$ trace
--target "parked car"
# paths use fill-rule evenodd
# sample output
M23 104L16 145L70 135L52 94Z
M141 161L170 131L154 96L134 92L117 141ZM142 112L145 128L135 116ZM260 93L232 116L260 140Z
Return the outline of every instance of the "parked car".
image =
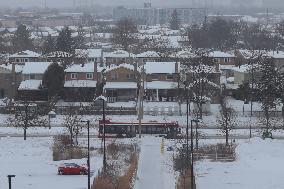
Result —
M61 165L58 168L58 174L61 175L84 175L88 174L88 167L84 166L81 166L77 164L73 163L65 163Z

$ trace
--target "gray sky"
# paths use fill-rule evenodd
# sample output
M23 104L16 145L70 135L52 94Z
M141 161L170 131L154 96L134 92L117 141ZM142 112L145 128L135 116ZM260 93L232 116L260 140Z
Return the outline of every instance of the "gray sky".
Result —
M187 6L189 7L193 1L198 2L202 5L206 4L205 3L209 6L214 3L215 4L230 5L234 4L235 5L244 5L253 4L260 5L263 0L155 0L151 0L153 5L153 6L158 7L169 6L173 6L177 7L182 6ZM46 0L47 4L48 7L71 7L74 5L74 1L77 6L78 6L83 3L85 6L87 1L89 5L93 2L93 4L109 5L114 6L121 5L142 7L144 2L148 2L150 0ZM0 7L7 6L12 8L23 7L38 6L42 7L44 6L44 2L45 0L0 0ZM263 1L276 1L280 2L283 0L265 0Z

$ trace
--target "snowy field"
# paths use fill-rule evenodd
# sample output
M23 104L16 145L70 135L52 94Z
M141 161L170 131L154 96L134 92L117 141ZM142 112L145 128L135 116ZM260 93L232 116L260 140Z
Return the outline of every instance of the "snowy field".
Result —
M51 150L53 142L52 138L28 138L25 142L22 138L4 137L0 139L0 189L8 189L8 182L7 175L12 174L16 175L12 182L13 188L26 189L61 189L65 188L72 189L82 189L87 188L87 176L78 175L72 176L61 176L57 175L57 169L58 165L64 162L74 162L80 164L86 164L86 159L62 161L53 161L52 158L52 150ZM98 155L91 157L91 171L94 177L102 166L102 157ZM92 140L91 146L98 147L101 142ZM84 143L87 141L81 141Z
M283 173L284 175L283 165L284 149L283 151L284 141L276 140L264 140L257 138L249 140L242 140L238 141L238 146L236 150L237 158L237 162L229 162L225 163L204 161L196 163L197 181L197 189L203 189L215 188L224 189L284 189L284 184Z

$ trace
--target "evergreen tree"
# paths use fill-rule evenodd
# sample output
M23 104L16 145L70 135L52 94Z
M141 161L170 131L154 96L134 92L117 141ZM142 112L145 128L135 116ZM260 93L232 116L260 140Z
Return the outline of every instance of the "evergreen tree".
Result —
M49 98L59 96L61 95L64 85L64 68L57 63L54 63L50 65L44 74L43 79L43 87L47 90Z
M52 39L51 35L48 35L48 37L44 43L43 48L43 52L46 54L52 52L56 50L55 44L55 40L53 39Z
M170 25L170 29L175 30L179 30L180 26L180 19L179 21L177 10L175 9L172 14L171 16Z
M30 33L26 26L22 24L21 23L18 27L12 40L13 48L14 51L18 51L31 50L33 49L33 45L32 41L30 37Z
M128 51L131 47L131 45L133 45L137 43L137 37L136 33L138 32L137 27L133 21L130 19L126 18L117 22L113 33L113 37L112 39L115 44L120 46L123 47L124 50Z
M259 66L260 78L258 82L257 83L257 92L258 90L257 96L261 105L262 111L263 109L264 115L263 122L266 128L265 131L266 134L269 133L269 128L270 130L272 126L271 119L271 111L275 108L278 103L279 85L280 87L281 81L279 75L279 71L275 65L273 59L269 57L263 57L263 60Z
M62 51L72 53L74 52L74 41L71 35L71 29L70 31L69 27L65 27L59 34L59 36L57 40L56 48L58 51Z

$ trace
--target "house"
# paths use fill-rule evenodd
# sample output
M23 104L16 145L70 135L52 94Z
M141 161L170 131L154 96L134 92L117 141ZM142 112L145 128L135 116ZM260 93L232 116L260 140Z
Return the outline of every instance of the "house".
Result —
M112 65L109 67L105 69L105 73L106 81L104 88L104 92L109 102L124 101L132 101L136 100L137 96L137 79L138 72L135 68L134 65L128 64L122 64L118 65Z
M180 63L172 62L146 62L144 69L146 76L145 88L147 92L146 91L146 96L147 100L152 101L173 101L177 95L178 82L179 64Z
M45 72L52 63L50 62L26 62L24 66L22 72L22 80L19 87L18 88L18 98L19 100L38 101L43 101L47 100L47 96L46 92L42 89L42 79Z
M214 63L217 63L221 65L236 65L236 56L234 55L229 54L229 53L218 51L213 51L209 53L209 56L214 58L213 59Z
M41 54L28 50L24 51L23 51L10 55L9 57L9 61L10 63L25 64L27 62L36 62L40 61L40 58Z
M81 53L85 54L87 57L87 62L93 62L102 63L103 61L103 50L101 49L76 49L75 52L76 54Z
M147 51L136 55L136 58L140 66L141 65L142 65L146 63L147 62L156 62L160 59L160 55L156 52L154 51Z
M126 51L120 50L119 50L112 52L108 52L104 53L104 55L106 66L109 66L113 64L117 65L126 63L129 64L133 64L133 62L135 55Z
M22 78L21 71L22 73L23 65L12 64L8 64L8 65L3 64L1 65L0 66L0 98L4 98L6 97L12 99L10 98L15 98L17 89L21 82Z
M95 62L88 62L90 63L80 64L74 64L65 69L65 73L64 94L64 99L67 101L76 101L85 102L92 101L94 97L97 83L97 63Z

